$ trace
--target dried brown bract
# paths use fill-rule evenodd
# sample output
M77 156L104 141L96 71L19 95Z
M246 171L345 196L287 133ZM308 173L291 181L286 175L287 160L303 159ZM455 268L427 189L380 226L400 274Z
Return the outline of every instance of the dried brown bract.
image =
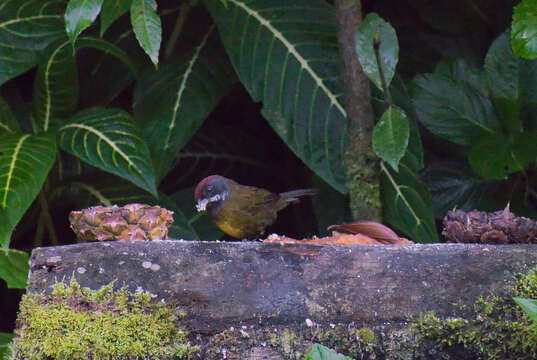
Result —
M83 241L106 241L115 240L124 241L145 240L166 239L168 234L168 228L173 222L173 212L158 206L152 206L144 204L133 203L120 207L116 205L108 207L100 206L91 207L83 210L71 212L69 218L71 226L77 237Z

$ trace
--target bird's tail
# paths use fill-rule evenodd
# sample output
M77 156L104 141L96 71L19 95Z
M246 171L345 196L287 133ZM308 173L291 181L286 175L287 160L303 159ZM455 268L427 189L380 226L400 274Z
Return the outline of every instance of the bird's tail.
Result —
M299 190L294 190L282 193L279 194L281 198L285 199L286 202L292 202L290 203L300 202L299 197L306 196L313 196L317 194L319 192L315 189L297 189Z

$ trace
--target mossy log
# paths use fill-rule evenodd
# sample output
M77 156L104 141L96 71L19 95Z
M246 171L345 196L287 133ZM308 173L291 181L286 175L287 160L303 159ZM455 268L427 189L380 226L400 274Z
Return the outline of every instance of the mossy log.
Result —
M505 284L515 273L524 272L537 265L537 247L529 245L506 246L449 244L394 246L347 246L279 245L275 244L169 241L139 242L121 242L91 243L57 247L37 248L32 252L29 292L51 291L54 283L61 280L68 281L74 273L81 286L96 289L113 281L119 286L126 285L131 292L140 288L168 301L175 301L186 310L190 327L197 331L213 332L227 328L235 322L278 324L301 322L308 318L316 322L350 322L358 319L375 321L400 319L432 310L439 315L451 315L458 303L471 304L479 297L492 292L499 294L506 291Z
M291 244L287 245L244 242L138 241L134 242L103 242L34 249L31 259L31 271L28 289L30 293L50 294L58 281L69 282L73 274L82 287L97 289L113 281L116 288L124 286L132 293L144 291L156 295L155 300L162 300L181 309L187 315L180 321L190 332L195 345L200 345L202 359L221 359L225 350L227 359L257 359L262 352L264 358L285 359L301 359L307 348L304 339L332 344L348 354L361 354L371 343L362 333L376 333L375 356L390 359L419 357L409 338L408 319L430 311L443 317L466 316L465 311L472 311L474 302L480 297L493 293L500 296L510 296L512 281L517 273L526 273L537 265L537 245L512 245L435 244L429 245L367 246L360 245L332 246Z

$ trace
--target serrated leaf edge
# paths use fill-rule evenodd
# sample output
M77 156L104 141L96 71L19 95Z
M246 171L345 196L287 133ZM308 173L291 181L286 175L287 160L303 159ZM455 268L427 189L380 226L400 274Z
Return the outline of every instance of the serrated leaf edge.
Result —
M306 70L314 80L319 88L323 91L330 100L332 105L336 106L343 116L346 117L346 112L335 96L327 87L322 80L309 65L307 60L302 57L300 53L296 50L295 46L288 41L280 31L273 27L269 20L263 17L256 11L252 9L245 4L236 0L228 0L232 3L241 8L254 18L261 24L267 28L277 39L281 41L283 45L287 48L288 52L292 54L300 64L302 68Z
M13 177L14 170L15 168L15 164L18 159L18 155L23 143L26 139L30 137L30 134L24 134L18 141L13 152L12 159L10 165L9 172L7 173L6 186L2 189L3 193L1 207L5 209L7 205L7 199L9 192L11 180Z
M195 63L199 59L202 48L206 45L208 39L212 32L214 28L214 24L210 26L210 27L200 43L196 48L194 53L189 61L186 69L184 73L177 93L177 97L173 108L172 117L171 121L168 128L168 132L165 141L164 146L164 150L168 150L169 146L170 146L169 142L174 128L176 123L177 115L179 111L184 90L186 89L186 83L187 83Z

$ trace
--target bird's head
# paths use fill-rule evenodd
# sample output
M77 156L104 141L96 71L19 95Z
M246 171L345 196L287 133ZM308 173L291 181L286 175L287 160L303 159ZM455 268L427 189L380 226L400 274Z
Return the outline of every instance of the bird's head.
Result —
M212 175L205 178L196 186L194 196L197 211L207 211L212 213L219 209L230 196L230 180L220 175Z

